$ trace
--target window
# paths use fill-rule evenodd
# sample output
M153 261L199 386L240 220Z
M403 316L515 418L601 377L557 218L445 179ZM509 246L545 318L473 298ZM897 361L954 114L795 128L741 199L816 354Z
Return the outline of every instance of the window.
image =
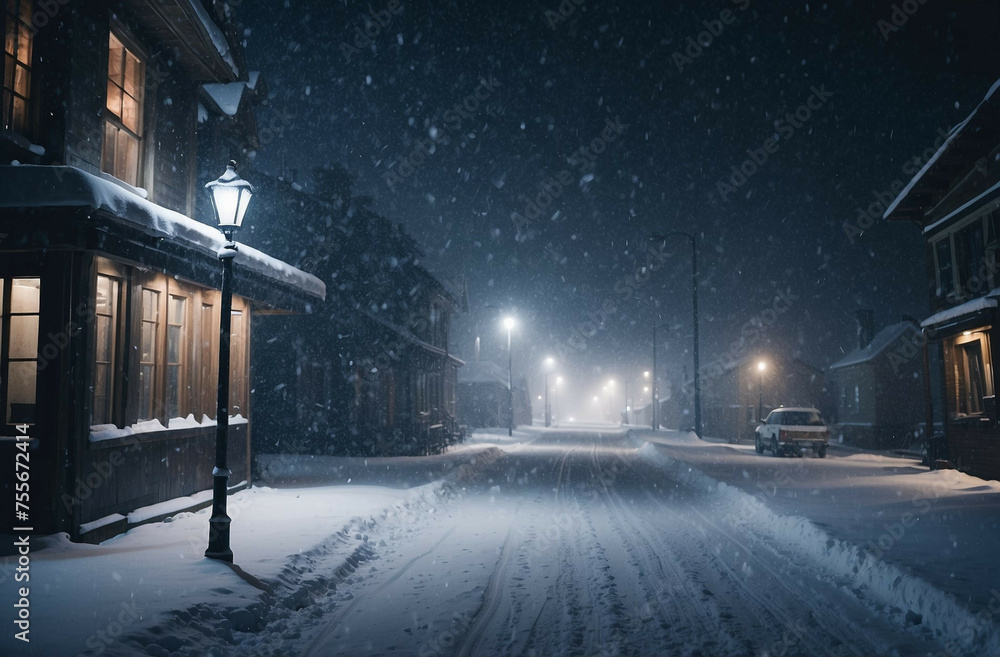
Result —
M168 304L167 333L166 384L166 411L167 419L182 416L186 406L187 381L186 334L186 311L187 297L170 296Z
M983 397L985 393L986 386L982 348L978 340L960 346L959 353L960 357L959 364L959 412L963 414L977 414L983 412Z
M115 383L120 369L117 356L118 347L120 296L120 280L104 275L97 275L95 313L96 321L96 346L92 401L92 425L111 424L115 413L114 399Z
M956 245L962 290L962 296L974 295L982 291L989 281L980 280L980 271L985 261L985 244L983 226L983 222L980 218L956 233Z
M32 3L28 0L7 0L4 70L2 119L4 129L23 134L28 126L28 120L33 41L32 12Z
M231 315L230 370L229 415L233 416L240 414L247 417L246 393L248 386L248 380L245 356L246 337L245 333L246 329L243 312L239 310L233 310Z
M14 278L0 281L4 310L1 334L5 339L3 343L1 371L5 374L5 385L3 391L5 420L7 424L33 424L35 420L36 388L38 367L40 291L40 278Z
M854 409L859 411L860 407L860 388L857 384L854 387Z
M945 238L937 243L934 248L937 262L937 272L938 276L937 285L936 296L940 298L945 298L951 295L955 289L950 242L950 238Z
M160 292L143 288L142 293L141 323L139 353L139 397L138 420L149 420L157 417L156 406L157 345L158 341L160 309Z
M102 162L102 170L131 185L140 185L140 164L143 121L143 92L145 76L144 63L112 33L110 37L105 129Z
M217 373L218 357L215 348L219 332L219 322L215 318L213 304L202 302L201 307L200 328L197 353L200 360L201 402L200 412L215 420L217 416L217 385L218 377Z

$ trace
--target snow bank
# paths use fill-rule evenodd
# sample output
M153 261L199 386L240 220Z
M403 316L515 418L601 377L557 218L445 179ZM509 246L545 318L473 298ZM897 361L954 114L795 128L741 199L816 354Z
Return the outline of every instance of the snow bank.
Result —
M986 622L950 596L920 578L904 572L896 566L874 556L867 550L850 543L833 538L806 518L774 514L760 497L712 478L686 463L672 459L648 442L633 437L633 443L641 444L637 452L649 462L665 470L688 487L710 493L729 509L725 521L735 527L744 527L800 554L828 572L833 578L849 581L851 590L860 590L880 603L889 606L904 625L908 611L920 615L922 624L928 627L938 636L960 637L963 653L990 655L1000 654L1000 635L992 618Z

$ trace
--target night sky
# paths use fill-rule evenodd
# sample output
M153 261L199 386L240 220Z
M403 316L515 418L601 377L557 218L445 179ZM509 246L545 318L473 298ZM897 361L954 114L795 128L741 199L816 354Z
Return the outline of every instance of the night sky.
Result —
M264 144L254 166L309 184L312 167L341 164L357 176L357 193L371 195L379 212L404 225L426 250L425 264L443 280L468 283L470 313L457 321L451 342L458 355L472 359L472 326L483 324L484 356L500 360L503 337L494 320L498 309L520 318L516 367L538 380L542 356L560 352L578 393L592 394L583 384L648 368L653 320L666 323L663 376L679 379L690 364L690 249L684 239L671 239L656 257L651 233L696 232L699 240L702 361L781 350L824 368L857 345L855 314L861 307L874 309L876 329L907 315L927 315L924 251L918 227L877 221L861 234L843 225L912 176L913 164L943 131L965 118L1000 74L999 3L932 0L898 3L894 29L892 2L792 2L624 3L590 0L526 2L343 3L263 0L239 5L250 67L264 73L272 96L258 114ZM766 161L737 187L721 188L754 152ZM731 352L745 325L763 321L752 339ZM767 313L780 289L789 301L781 314ZM655 264L645 283L633 277L650 258Z

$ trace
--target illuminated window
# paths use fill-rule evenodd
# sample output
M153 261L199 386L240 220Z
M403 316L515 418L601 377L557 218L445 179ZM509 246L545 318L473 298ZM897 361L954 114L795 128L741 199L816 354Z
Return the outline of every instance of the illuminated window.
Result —
M187 301L186 297L170 296L168 304L167 339L166 378L166 396L167 418L180 417L185 405L183 401L186 397L187 388L186 329L186 307Z
M98 274L96 289L96 347L92 407L92 425L109 424L113 423L115 382L120 371L117 360L118 331L120 300L120 280Z
M984 398L993 395L992 376L992 365L990 357L989 338L987 333L980 331L968 332L954 339L949 349L951 357L955 383L953 390L955 404L954 408L958 415L976 415L985 412Z
M4 70L2 119L4 129L20 133L27 129L28 119L33 41L33 29L31 24L32 4L29 0L7 0Z
M112 33L110 37L105 130L102 160L102 170L131 185L140 185L140 165L143 122L143 93L145 73L145 64Z
M160 311L159 307L160 293L154 290L142 289L142 312L140 336L139 361L139 397L138 420L149 420L157 417L156 405L157 345L158 340Z
M40 278L14 278L2 281L3 301L3 334L2 370L5 374L4 399L5 419L7 424L33 424L35 420L36 389L38 368L40 289Z

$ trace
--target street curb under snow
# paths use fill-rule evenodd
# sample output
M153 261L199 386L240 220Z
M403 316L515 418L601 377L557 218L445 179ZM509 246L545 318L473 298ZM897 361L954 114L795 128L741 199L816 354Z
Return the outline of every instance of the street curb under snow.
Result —
M854 544L834 538L805 517L776 515L758 496L708 476L689 464L669 457L652 444L630 433L629 441L638 448L639 455L653 465L669 472L672 477L690 488L707 492L728 507L726 522L735 527L752 527L753 531L795 551L837 579L847 578L849 590L863 592L864 596L885 605L902 625L918 617L922 625L932 630L936 638L958 637L959 653L954 653L949 649L949 654L1000 655L1000 636L992 613L973 613L954 598L920 578L905 572L895 565L875 558L868 552Z
M365 562L377 557L377 551L368 534L380 531L381 525L392 522L415 523L428 511L432 512L440 503L456 494L463 485L505 455L500 449L492 447L459 456L459 464L447 469L447 474L436 480L407 489L396 502L367 517L356 516L308 550L289 556L286 564L276 575L260 579L236 565L232 566L234 573L242 580L259 591L257 595L239 600L243 604L222 608L201 603L186 609L164 612L162 620L150 627L146 627L108 649L107 655L134 655L134 645L139 644L147 655L165 656L184 645L204 643L206 636L217 643L216 654L264 655L281 654L284 648L259 644L258 633L273 624L280 633L292 614L310 608L322 597L332 593ZM298 639L295 635L284 638Z

